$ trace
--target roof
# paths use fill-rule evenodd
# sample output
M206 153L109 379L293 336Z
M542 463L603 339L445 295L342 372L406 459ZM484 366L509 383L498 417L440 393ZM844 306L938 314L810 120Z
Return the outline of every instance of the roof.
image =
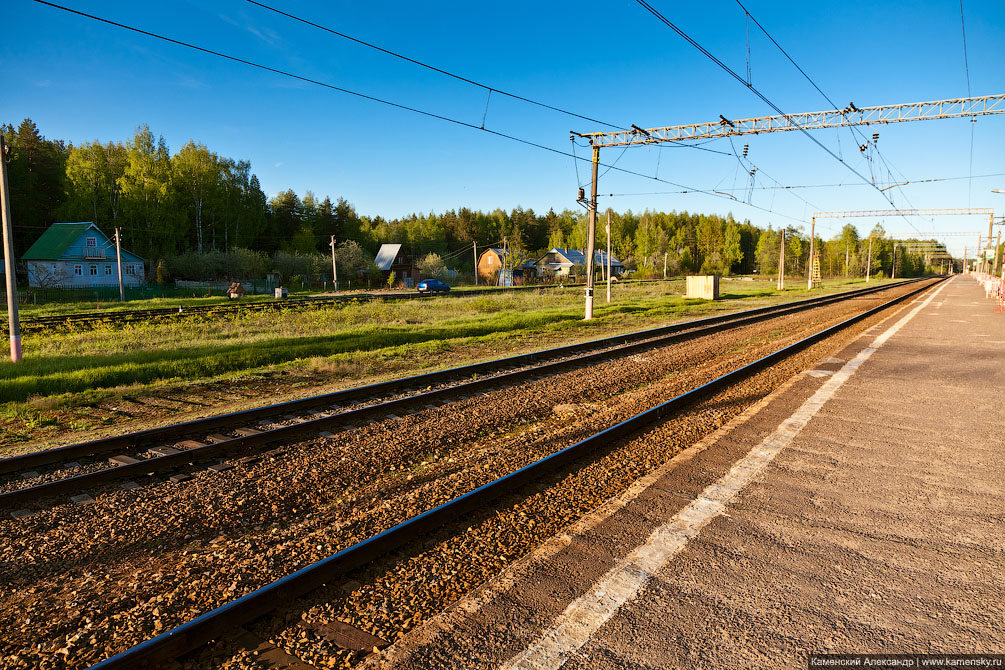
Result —
M43 233L25 253L22 257L23 260L58 260L74 242L86 231L92 227L97 228L92 222L79 222L77 223L54 223L47 229Z
M109 244L114 251L114 243L92 222L65 223L57 222L50 225L28 250L22 255L22 260L35 261L76 260L80 259L91 260L80 255L67 255L68 250L78 241L83 234L92 229L104 240L103 244ZM132 262L146 260L132 252L122 248L123 259Z
M488 247L478 255L479 263L485 255L490 252L494 252L500 259L504 259L507 255L507 251L502 248L492 247ZM508 250L508 254L511 255L514 253L512 250Z
M551 248L544 257L538 261L543 260L549 254L556 254L566 259L567 262L573 265L586 265L586 255L584 251L580 249L556 248ZM606 264L606 251L594 250L594 264ZM612 266L621 264L612 254L611 261ZM561 265L564 263L559 263L556 265Z
M380 271L389 271L401 249L402 244L382 244L378 251L375 260L375 264Z

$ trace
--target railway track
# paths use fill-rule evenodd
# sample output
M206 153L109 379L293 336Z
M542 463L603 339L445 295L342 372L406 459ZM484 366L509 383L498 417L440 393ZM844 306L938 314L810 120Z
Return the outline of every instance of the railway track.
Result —
M94 665L94 669L132 668L169 662L213 641L228 640L233 645L233 637L242 635L254 642L258 637L248 634L244 626L281 608L297 605L298 598L348 577L355 570L386 557L404 545L421 540L445 525L461 523L480 510L489 509L503 496L512 496L558 471L567 469L598 451L602 451L679 412L684 408L766 370L846 329L926 290L932 284L925 284L843 320L684 392L544 457L453 498L241 597ZM237 649L246 642L237 641Z
M90 666L317 563L606 430L810 335L889 299L879 293L715 332L584 366L570 366L543 377L490 389L444 406L358 426L325 438L311 432L281 446L287 453L225 472L191 471L192 480L175 485L162 476L145 478L137 489L103 488L92 503L36 507L28 518L0 520L0 665L13 668L81 668ZM201 646L181 659L184 668L264 668L269 660L296 668L350 667L500 572L507 563L527 553L799 372L812 367L888 315L878 311L867 321L772 363L718 391L709 386L669 417L623 439L601 437L596 449L521 488L505 486L500 499L474 506L473 511L349 573L335 572L326 585L295 600L265 602L281 608L219 638L221 644ZM892 295L912 287L892 287Z
M125 480L128 488L139 486L138 481L150 481L150 475L172 473L172 481L183 481L190 476L184 471L199 467L221 471L283 454L282 445L311 434L326 436L373 421L437 407L455 400L573 368L628 356L676 342L871 295L890 287L876 287L701 319L575 345L571 345L302 399L53 449L0 460L0 509L12 510L15 518L26 516L58 495L88 490Z

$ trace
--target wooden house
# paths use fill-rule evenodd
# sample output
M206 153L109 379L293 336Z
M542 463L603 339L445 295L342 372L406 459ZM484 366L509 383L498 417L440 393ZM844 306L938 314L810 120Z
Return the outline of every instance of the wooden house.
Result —
M22 258L27 267L29 286L74 288L118 285L117 261L115 242L90 222L53 223L25 253ZM132 252L121 249L123 280L124 286L138 286L145 282L145 260Z
M400 282L407 287L412 287L420 279L418 270L414 265L412 256L404 253L402 249L403 244L382 244L377 253L375 260L375 265L381 273L381 281L386 281L390 273L394 272L395 282Z
M539 274L543 275L548 271L559 277L574 276L576 272L575 267L586 267L586 253L581 249L552 248L544 256L537 260L535 264L538 268ZM596 272L602 273L607 261L606 251L594 250L594 263ZM622 263L612 256L611 261L611 274L616 277L624 272L624 267Z

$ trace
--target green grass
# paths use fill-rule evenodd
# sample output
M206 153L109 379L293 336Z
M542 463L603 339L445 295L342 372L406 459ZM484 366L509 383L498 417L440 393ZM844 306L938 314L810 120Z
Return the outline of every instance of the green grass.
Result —
M723 301L683 300L683 281L651 284L626 284L615 287L613 303L606 303L603 289L598 289L593 321L583 322L583 288L489 294L465 298L434 298L418 301L358 302L301 310L295 308L273 312L245 312L172 321L103 326L94 330L25 335L23 342L24 358L19 364L0 362L0 422L36 431L53 423L47 413L54 408L80 406L128 391L134 393L170 384L211 382L236 376L275 371L298 371L345 379L389 374L404 367L429 368L531 348L543 348L618 332L643 329L718 311L742 309L821 293L795 288L779 293L765 282L723 281ZM828 282L827 290L843 290L858 282Z

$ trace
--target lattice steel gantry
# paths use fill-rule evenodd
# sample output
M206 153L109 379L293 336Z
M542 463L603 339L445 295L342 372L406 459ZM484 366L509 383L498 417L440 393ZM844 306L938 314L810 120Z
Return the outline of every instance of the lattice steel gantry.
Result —
M634 125L631 130L623 131L572 134L589 140L592 147L592 178L587 239L587 277L585 319L593 319L594 262L599 154L601 148L720 138L731 136L866 125L878 125L939 119L972 117L1005 113L1005 94L993 95L865 107L860 108L851 103L845 109L758 117L731 120L721 116L719 121L644 129ZM812 260L815 233L811 222L810 255ZM812 287L812 272L807 284Z

